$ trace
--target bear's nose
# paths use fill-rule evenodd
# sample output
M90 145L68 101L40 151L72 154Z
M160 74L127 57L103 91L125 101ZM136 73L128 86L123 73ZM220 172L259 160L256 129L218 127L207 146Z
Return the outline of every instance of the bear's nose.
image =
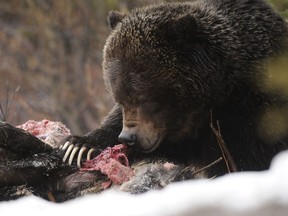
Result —
M137 144L137 135L135 134L123 131L122 131L118 137L118 139L120 142L125 144L129 146L133 146Z

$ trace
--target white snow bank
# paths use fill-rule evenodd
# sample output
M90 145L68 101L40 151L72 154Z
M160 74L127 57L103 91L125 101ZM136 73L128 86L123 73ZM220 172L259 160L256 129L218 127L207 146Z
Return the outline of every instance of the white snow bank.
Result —
M269 171L261 172L245 172L228 175L211 181L207 180L194 180L177 183L172 184L160 191L151 191L141 195L132 195L121 192L109 191L94 195L89 195L61 204L55 204L33 196L22 198L16 201L0 202L0 211L1 215L23 215L36 216L70 215L80 215L87 211L89 215L134 216L140 215L151 216L170 216L199 215L204 216L209 215L213 216L217 215L232 216L236 215L271 216L288 216L288 150L278 155L273 161Z

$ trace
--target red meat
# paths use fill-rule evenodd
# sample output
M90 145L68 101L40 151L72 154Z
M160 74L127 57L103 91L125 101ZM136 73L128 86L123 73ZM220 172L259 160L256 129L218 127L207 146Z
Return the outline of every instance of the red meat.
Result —
M133 168L129 167L129 163L126 156L127 148L124 144L120 144L113 147L109 147L102 151L98 156L91 160L85 162L81 171L99 171L107 176L111 180L107 184L103 184L103 187L106 188L111 185L112 181L115 184L119 185L131 179L134 175ZM44 120L38 122L33 120L30 120L23 124L18 126L17 127L25 130L51 146L57 147L59 142L64 138L70 134L70 130L66 126L60 122L55 122L44 119Z
M132 168L130 166L129 168L129 163L127 158L125 154L126 154L127 147L122 144L118 144L120 145L116 145L113 147L109 147L102 151L98 156L91 160L85 162L83 168L80 170L85 171L90 171L97 170L108 176L109 179L114 183L119 185L129 180L134 176L134 172Z
M71 135L70 131L65 125L60 122L55 122L44 119L45 120L39 121L30 120L23 124L15 127L20 128L30 133L38 138L44 142L52 146L52 147L56 147L59 142L65 137L69 135Z

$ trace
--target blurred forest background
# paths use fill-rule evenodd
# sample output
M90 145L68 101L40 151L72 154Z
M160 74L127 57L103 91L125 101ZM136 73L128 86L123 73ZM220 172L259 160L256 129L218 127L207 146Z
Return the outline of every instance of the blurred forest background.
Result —
M0 119L18 126L28 120L41 120L45 118L54 121L61 121L76 134L82 134L98 127L101 121L113 105L112 100L105 89L102 77L102 51L106 38L109 33L106 18L108 11L117 10L128 13L132 8L160 2L169 2L162 0L0 0ZM272 0L270 1L283 16L288 18L288 0Z

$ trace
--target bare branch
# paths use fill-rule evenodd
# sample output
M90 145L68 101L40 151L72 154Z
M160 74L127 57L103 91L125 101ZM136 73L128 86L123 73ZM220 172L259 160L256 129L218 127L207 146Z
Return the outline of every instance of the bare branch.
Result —
M219 158L213 162L206 166L205 166L202 168L194 172L193 175L194 176L201 172L206 170L215 165L224 159L221 157Z
M1 100L0 103L0 120L3 121L7 121L9 114L9 113L12 108L11 108L13 103L14 97L19 90L20 90L20 86L19 86L14 90L12 91L10 88L9 82L7 82L6 85L6 91L5 100L2 106Z
M215 135L217 140L217 142L221 150L222 155L224 159L225 163L227 167L228 173L235 172L237 172L237 168L234 160L230 152L227 147L221 134L220 125L219 126L219 121L217 121L217 129L215 128L213 124L212 111L210 111L211 116L210 127Z
M5 121L4 111L0 100L0 121Z

